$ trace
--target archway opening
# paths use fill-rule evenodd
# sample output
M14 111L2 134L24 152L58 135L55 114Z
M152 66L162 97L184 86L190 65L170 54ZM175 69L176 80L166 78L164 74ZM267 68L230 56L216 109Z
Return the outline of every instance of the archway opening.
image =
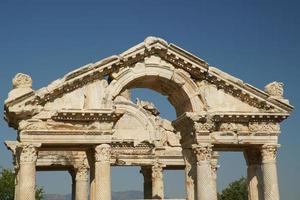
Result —
M189 78L177 80L178 81L168 79L164 77L156 75L157 76L140 74L138 75L132 74L133 78L131 77L129 78L127 73L127 76L123 77L119 80L114 83L112 87L112 96L115 97L123 92L128 89L141 88L145 88L153 90L161 94L162 96L166 96L171 105L173 106L176 112L177 117L186 112L197 112L203 110L204 106L200 99L197 95L197 91L195 83Z
M38 187L42 187L45 193L44 198L45 199L72 199L72 179L70 173L67 171L37 171L36 182Z
M159 93L151 89L143 88L135 88L130 90L131 92L131 101L136 102L137 99L145 100L151 102L156 106L160 113L160 117L167 119L171 121L176 119L176 113L175 109L169 101L167 97L162 95Z
M185 199L185 172L184 170L176 169L165 169L164 172L164 189L165 199Z
M238 180L243 177L247 178L247 167L246 162L244 156L242 152L219 152L219 159L218 163L219 167L217 173L217 184L218 192L221 193L224 189L228 187L230 183L231 183Z
M111 169L112 169L111 173L112 181L112 199L143 199L143 177L141 173L140 172L140 167L134 166L112 166Z

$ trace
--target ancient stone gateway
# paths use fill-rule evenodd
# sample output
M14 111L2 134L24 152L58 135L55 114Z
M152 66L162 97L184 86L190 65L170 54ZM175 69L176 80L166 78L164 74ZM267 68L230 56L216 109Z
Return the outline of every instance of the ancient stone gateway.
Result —
M267 85L264 92L209 65L204 61L178 47L159 38L149 37L141 43L119 55L112 56L95 63L86 65L66 75L47 86L36 91L32 90L32 81L29 75L17 74L13 80L13 88L5 102L5 117L9 125L18 131L18 141L7 141L6 145L13 152L16 175L16 200L35 200L35 170L68 170L73 178L73 197L77 200L86 200L89 195L91 200L111 200L111 166L125 166L132 165L141 167L141 172L144 177L144 199L164 199L163 170L172 168L185 170L186 200L217 200L216 177L218 151L243 151L248 166L249 200L279 200L276 164L276 151L279 146L278 137L280 130L280 122L287 118L293 108L283 96L283 83L274 82ZM160 117L158 111L152 103L140 100L133 103L130 99L130 88L149 88L167 96L177 113L177 119L171 122Z

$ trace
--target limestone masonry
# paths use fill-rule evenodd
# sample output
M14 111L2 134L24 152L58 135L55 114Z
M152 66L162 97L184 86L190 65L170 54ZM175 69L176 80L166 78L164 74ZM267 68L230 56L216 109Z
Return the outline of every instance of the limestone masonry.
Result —
M163 171L170 169L185 170L186 200L217 200L216 175L218 167L218 151L240 151L244 153L248 168L248 178L249 200L279 200L279 194L276 164L276 152L279 145L280 123L288 117L293 108L283 96L283 83L275 82L266 85L264 92L210 65L206 62L175 45L155 37L147 37L145 41L124 52L84 66L67 74L62 78L54 81L46 87L36 90L32 90L32 80L30 76L20 73L14 76L12 89L5 103L4 115L9 126L15 128L18 134L17 141L6 141L7 146L13 154L16 177L15 200L35 200L35 178L37 170L66 170L70 172L73 182L73 200L87 200L89 195L91 200L111 200L111 166L140 166L144 181L144 199L164 199ZM150 102L139 100L131 102L130 88L150 88L167 96L176 111L177 119L171 122L159 116L159 110Z

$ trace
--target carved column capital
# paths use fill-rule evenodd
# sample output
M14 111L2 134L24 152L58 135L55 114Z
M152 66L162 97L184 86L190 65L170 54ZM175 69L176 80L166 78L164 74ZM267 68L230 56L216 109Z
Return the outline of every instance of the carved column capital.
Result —
M218 162L219 157L219 153L215 151L213 151L212 154L211 160L210 165L211 163L212 174L215 175L216 175L217 171L219 167Z
M95 158L96 162L110 162L111 154L111 146L107 144L102 144L97 146L96 145L95 152Z
M35 163L37 160L38 153L37 148L38 147L32 144L20 144L18 147L19 157L20 163Z
M276 144L266 144L262 146L261 150L262 162L265 163L275 163L276 161L276 156L278 147L280 147L280 145Z
M89 168L85 165L84 165L80 166L80 167L76 169L76 178L77 182L79 180L87 181L88 179L88 172Z
M163 165L160 163L156 162L152 167L152 179L162 179L163 177Z
M197 163L198 165L204 162L209 162L211 161L212 151L212 145L208 144L203 144L205 145L200 144L202 145L197 145L193 146L193 149L196 156L198 162Z

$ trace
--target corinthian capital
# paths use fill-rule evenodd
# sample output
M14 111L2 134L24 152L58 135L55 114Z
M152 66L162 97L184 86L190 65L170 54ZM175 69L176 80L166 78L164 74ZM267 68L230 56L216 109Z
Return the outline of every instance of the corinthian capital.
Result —
M219 157L219 153L215 151L213 151L212 154L211 160L210 164L211 164L212 173L215 174L217 173L217 169L219 168L218 161Z
M19 148L20 158L20 163L31 163L36 162L37 158L37 154L38 154L36 147L37 148L35 145L31 144L22 144L17 148Z
M261 149L262 161L264 163L272 162L276 162L276 160L277 148L281 146L280 145L274 144L267 144L263 145Z
M95 151L95 160L98 162L109 162L111 157L111 149L110 145L106 144L103 144L96 146Z
M85 165L84 164L80 166L76 169L76 180L83 180L87 181L88 179L88 172L89 168Z
M212 151L212 145L208 144L204 144L206 145L199 145L193 146L194 152L196 156L198 163L198 164L202 162L209 162L211 161Z

